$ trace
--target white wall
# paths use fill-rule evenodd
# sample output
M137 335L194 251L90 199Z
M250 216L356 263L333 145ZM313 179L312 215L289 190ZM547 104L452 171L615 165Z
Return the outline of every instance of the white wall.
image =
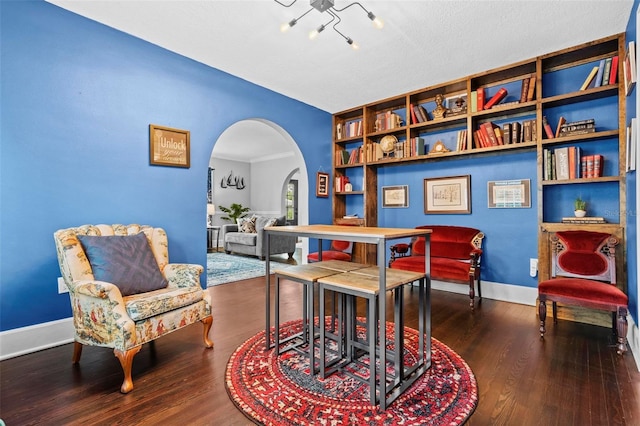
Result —
M211 162L211 167L214 168L214 178L212 182L213 196L213 200L216 207L216 214L213 222L216 226L230 222L219 219L226 214L219 211L219 206L229 207L233 203L239 203L254 210L256 208L252 205L251 194L252 190L251 175L251 163L217 159L213 158ZM222 179L226 179L231 174L234 179L243 179L245 185L244 189L238 189L234 186L223 188L221 184Z
M251 165L251 202L254 207L262 213L270 215L280 215L286 213L282 210L283 200L283 187L288 182L288 177L296 167L293 153L284 157L266 161L254 162Z

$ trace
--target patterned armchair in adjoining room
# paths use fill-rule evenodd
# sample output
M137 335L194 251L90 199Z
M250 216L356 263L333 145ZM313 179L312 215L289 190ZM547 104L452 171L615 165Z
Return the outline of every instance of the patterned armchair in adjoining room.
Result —
M110 347L120 362L125 376L120 391L128 394L133 388L131 373L133 359L143 344L198 321L204 323L204 342L207 349L214 346L208 335L212 325L211 304L210 296L200 285L200 274L205 270L201 265L189 264L170 264L168 257L168 237L162 228L132 224L128 225L87 225L55 231L54 236L61 273L70 294L75 332L73 362L79 363L83 345Z

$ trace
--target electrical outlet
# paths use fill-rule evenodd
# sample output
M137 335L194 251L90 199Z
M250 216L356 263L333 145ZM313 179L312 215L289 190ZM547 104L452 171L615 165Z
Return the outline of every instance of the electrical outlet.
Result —
M535 277L537 274L538 259L534 258L530 258L530 275L531 277Z
M64 293L68 293L69 291L62 277L58 277L57 281L58 283L58 293L60 294Z

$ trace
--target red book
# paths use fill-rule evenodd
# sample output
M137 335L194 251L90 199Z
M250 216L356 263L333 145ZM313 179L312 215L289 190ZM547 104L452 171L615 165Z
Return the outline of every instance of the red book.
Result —
M602 155L593 155L594 160L593 161L593 177L601 177L602 175L603 167L604 163L604 159Z
M478 88L477 91L477 110L480 111L484 109L485 95L485 89L483 88Z
M489 146L495 146L499 145L498 140L494 131L493 125L494 124L490 122L486 122L481 125L481 132L484 133L485 138L489 143L488 147Z
M553 131L551 127L548 123L546 117L543 117L543 127L546 135L548 139L553 139L555 136Z
M487 110L491 108L502 100L506 97L508 93L506 89L504 88L500 88L496 94L485 104L483 109Z
M569 156L568 154L569 164L569 179L576 179L576 172L575 174L576 168L576 151L575 146L570 146L569 148L568 146L568 150Z
M410 113L412 121L412 124L417 124L418 122L417 118L416 117L413 104L410 104Z
M617 80L618 68L618 56L614 56L612 59L611 68L610 73L609 84L615 84Z

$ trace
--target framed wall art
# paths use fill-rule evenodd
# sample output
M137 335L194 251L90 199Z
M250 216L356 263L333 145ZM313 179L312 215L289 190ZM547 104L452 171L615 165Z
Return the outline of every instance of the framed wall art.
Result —
M470 175L463 175L463 176L428 178L424 178L424 210L425 214L471 214L471 198Z
M382 208L405 208L409 206L408 193L408 185L402 185L398 186L382 186L382 202L383 200Z
M316 197L329 197L329 174L322 172L317 172L316 185Z
M488 208L531 208L531 202L530 179L523 179L521 180L513 180L491 181L487 182L488 188Z
M150 124L149 126L150 132L149 138L150 150L150 164L155 165L190 168L190 131L177 129Z

